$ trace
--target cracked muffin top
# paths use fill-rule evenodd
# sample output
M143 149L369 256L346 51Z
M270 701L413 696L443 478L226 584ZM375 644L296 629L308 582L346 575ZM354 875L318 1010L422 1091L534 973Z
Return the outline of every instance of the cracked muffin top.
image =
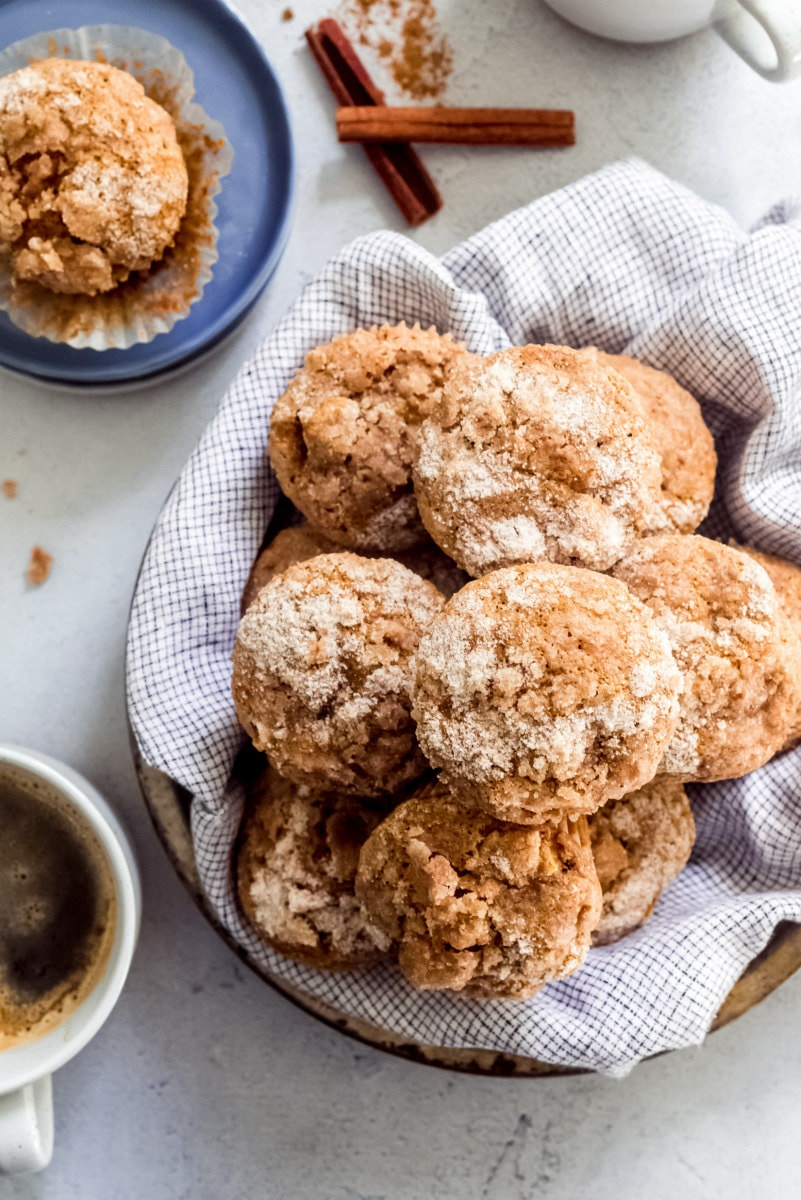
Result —
M434 767L441 767L448 782L465 801L514 822L535 823L554 813L592 812L607 800L626 794L652 778L676 726L680 678L667 639L646 607L614 579L578 568L542 563L505 568L472 582L450 599L421 640L416 656L413 710L420 744Z
M396 808L367 839L360 854L356 891L380 946L396 956L403 974L418 988L455 990L486 998L525 999L549 981L566 977L581 965L601 910L601 893L592 857L585 816L535 828L506 823L479 812L467 813L438 780Z
M604 571L613 565L645 529L660 493L660 462L640 402L630 384L615 370L566 346L532 345L512 348L484 357L469 354L453 365L438 402L422 426L413 476L421 518L433 539L473 577L520 562L549 561Z
M732 547L746 554L762 566L772 581L782 610L796 632L801 638L801 568L783 558L762 552L750 547L731 542Z
M780 606L796 638L801 642L801 569L793 563L778 556L770 555L747 546L739 546L732 541L731 545L750 556L762 566L770 578L776 591ZM801 741L801 694L799 700L799 708L787 739L782 749L790 748Z
M416 741L411 712L412 657L420 638L445 601L433 585L391 559L367 559L345 552L321 555L290 567L262 588L240 622L233 657L233 693L239 718L258 750L265 751L278 772L300 784L365 796L389 796L421 775L428 766Z
M303 365L275 405L270 424L269 457L282 488L311 524L337 544L351 549L390 552L408 547L425 538L412 489L411 470L421 423L438 399L452 363L466 353L449 335L403 324L354 330L310 351Z
M618 800L608 803L588 818L593 853L603 894L603 910L600 922L593 935L593 945L609 944L632 932L648 918L662 892L687 864L695 839L695 825L688 798L681 783L669 777L661 776L637 791Z
M244 911L259 936L276 950L316 966L337 969L359 966L381 958L353 890L360 848L381 817L354 797L318 792L290 783L268 767L258 778L250 795L249 812L241 834L237 864L238 894Z
M766 763L786 741L797 718L801 696L801 646L780 607L776 591L765 569L747 553L696 535L667 534L643 539L613 572L648 607L667 636L682 677L679 722L658 770L686 781L710 781L741 776Z
M661 492L655 509L647 523L647 533L675 532L692 534L707 514L713 496L717 457L712 436L704 421L699 404L672 376L625 355L611 355L593 348L582 352L615 369L630 383L642 403L655 447L661 458Z
M141 84L126 72L102 63L49 58L0 79L0 242L11 260L14 279L36 282L57 293L94 295L109 290L160 258L172 243L186 208L189 178L170 115L146 95Z

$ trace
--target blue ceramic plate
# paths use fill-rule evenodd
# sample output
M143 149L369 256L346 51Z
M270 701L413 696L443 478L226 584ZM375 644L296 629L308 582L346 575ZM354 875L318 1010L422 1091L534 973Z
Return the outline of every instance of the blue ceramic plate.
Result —
M13 325L6 313L0 312L0 366L28 376L63 384L101 386L160 375L210 349L238 324L252 307L274 271L286 242L293 187L293 151L288 117L280 85L258 42L235 12L221 0L140 0L124 13L111 11L106 0L0 0L0 48L41 31L112 22L125 23L162 35L182 51L195 76L195 99L210 115L221 122L234 149L233 165L216 197L219 259L202 297L169 333L156 336L151 342L122 350L79 350L28 335Z

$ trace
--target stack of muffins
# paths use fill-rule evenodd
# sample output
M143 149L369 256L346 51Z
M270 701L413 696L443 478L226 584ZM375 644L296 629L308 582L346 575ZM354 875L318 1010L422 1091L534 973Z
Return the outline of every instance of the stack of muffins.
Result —
M280 486L306 520L283 530L261 551L247 584L233 660L233 692L240 721L267 761L251 794L237 849L236 876L243 914L262 939L284 954L323 968L353 968L391 956L414 986L490 998L524 998L579 968L590 946L613 942L638 928L691 855L695 827L683 783L742 776L801 736L801 571L779 560L694 535L712 500L717 456L698 404L672 377L629 358L559 346L514 347L482 358L432 329L400 326L356 330L312 351L273 411L269 452Z

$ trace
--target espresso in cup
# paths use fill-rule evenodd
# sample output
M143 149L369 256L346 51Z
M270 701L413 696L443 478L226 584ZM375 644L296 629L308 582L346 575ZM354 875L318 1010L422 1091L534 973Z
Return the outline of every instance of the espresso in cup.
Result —
M41 779L9 763L0 764L0 1052L38 1038L53 1030L83 1003L104 972L114 939L116 920L115 887L110 865L99 839L81 814L64 795Z

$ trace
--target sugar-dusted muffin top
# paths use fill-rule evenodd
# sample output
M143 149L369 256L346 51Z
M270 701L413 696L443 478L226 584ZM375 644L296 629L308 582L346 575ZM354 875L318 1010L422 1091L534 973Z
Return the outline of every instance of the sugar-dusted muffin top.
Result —
M186 208L189 178L170 115L146 95L141 84L129 74L105 63L49 58L0 79L0 244L10 256L15 279L34 281L55 292L92 295L109 290L159 258L172 243Z
M764 764L784 745L797 718L801 696L801 645L790 628L767 572L752 557L730 546L695 535L668 534L642 539L613 572L649 609L668 638L682 676L679 722L659 771L686 781L710 781L741 776Z
M634 790L652 778L676 726L680 680L667 638L645 606L613 578L578 568L540 562L503 569L470 583L450 600L421 639L416 656L413 711L422 748L460 797L506 820L533 824L554 813L592 812L606 801Z
M240 720L257 748L266 752L273 766L286 777L315 788L342 790L355 795L392 797L397 790L420 776L428 767L416 741L411 712L412 662L418 641L445 602L435 587L392 559L366 559L346 552L318 556L291 566L264 586L241 620L233 655L233 692Z
M582 352L615 369L631 384L643 406L654 444L661 459L661 491L656 507L647 524L647 533L671 532L693 533L707 514L713 496L717 458L712 435L704 422L699 403L671 375L625 355L614 355L591 349Z
M730 545L751 557L763 567L773 583L782 610L797 634L801 639L801 568L786 559L759 551L750 546L740 545L731 541Z
M518 562L550 561L602 571L612 566L644 530L660 494L660 462L640 402L626 379L603 363L566 347L532 345L512 348L484 357L469 354L452 366L440 399L422 425L414 474L415 490L421 517L432 538L473 577Z
M747 554L762 566L774 585L782 612L787 620L792 637L801 642L801 568L785 559L759 551L747 546L737 546L732 541L736 548ZM801 739L801 691L799 697L799 707L783 749L796 745Z
M339 545L361 551L392 552L413 545L424 537L413 493L411 471L421 423L438 399L452 363L466 353L449 335L402 324L354 330L310 351L303 366L276 403L271 420L269 448L271 461L283 490L316 528Z

